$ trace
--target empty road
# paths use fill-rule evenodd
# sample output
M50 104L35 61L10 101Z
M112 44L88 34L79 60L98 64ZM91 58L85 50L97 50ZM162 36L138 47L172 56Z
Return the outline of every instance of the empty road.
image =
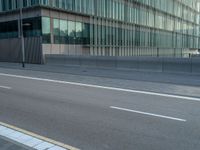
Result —
M84 79L76 81L74 76L73 81L59 79L58 75L55 76L58 78L44 78L39 71L32 75L28 71L20 74L20 71L11 71L1 68L0 71L0 122L7 123L32 132L55 140L85 150L176 150L200 150L200 92L198 96L198 86L192 87L196 93L191 91L189 87L179 85L183 90L166 94L163 87L168 85L168 90L178 85L156 84L143 81L139 83L140 89L129 88L110 85L105 85L105 78L97 77L102 83L96 84L88 83ZM151 91L147 90L144 84L151 84L161 90Z

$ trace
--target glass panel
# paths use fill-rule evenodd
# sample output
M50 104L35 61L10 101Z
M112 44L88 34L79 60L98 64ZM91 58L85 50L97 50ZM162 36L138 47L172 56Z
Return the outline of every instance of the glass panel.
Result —
M51 43L51 39L50 32L51 34L50 25L50 18L46 17L42 17L42 37L43 43Z
M59 19L53 19L53 28L54 42L55 44L59 44L60 42L60 26L59 22L60 24Z
M39 36L41 36L41 18L39 17L35 17L37 18L32 18L24 19L23 21L23 25L24 37Z
M68 32L69 44L75 44L76 34L75 22L71 21L68 21Z
M76 22L76 44L82 44L82 23L80 22Z
M13 38L17 38L18 36L18 21L16 20L17 21L12 21L8 22L0 23L0 39Z
M60 43L63 44L67 44L68 42L68 24L66 20L60 20Z
M90 44L90 24L84 23L83 26L83 44Z

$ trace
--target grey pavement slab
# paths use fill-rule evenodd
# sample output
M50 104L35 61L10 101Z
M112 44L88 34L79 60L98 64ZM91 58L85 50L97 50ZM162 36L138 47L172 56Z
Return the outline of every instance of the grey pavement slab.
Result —
M0 150L34 150L29 148L28 148L20 144L9 140L5 138L0 136Z
M1 61L0 66L2 68L9 69L18 69L26 71L28 70L35 71L46 72L53 73L68 74L86 76L99 77L116 79L131 80L141 81L152 82L164 83L175 84L185 85L200 86L200 76L198 75L187 73L174 73L158 72L146 70L142 71L123 69L118 69L98 68L93 67L75 66L58 65L50 64L40 65L30 64L26 64L26 68L22 68L21 64L17 63L2 63Z

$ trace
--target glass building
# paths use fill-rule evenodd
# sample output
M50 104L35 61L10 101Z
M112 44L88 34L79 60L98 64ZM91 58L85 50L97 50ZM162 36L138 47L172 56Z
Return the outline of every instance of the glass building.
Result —
M36 37L41 38L42 54L80 55L99 56L144 56L167 57L187 57L191 51L200 49L200 0L23 0L23 14L24 34L25 38ZM18 16L20 4L19 3L20 0L0 0L0 39L6 39L19 38L18 26L19 22Z

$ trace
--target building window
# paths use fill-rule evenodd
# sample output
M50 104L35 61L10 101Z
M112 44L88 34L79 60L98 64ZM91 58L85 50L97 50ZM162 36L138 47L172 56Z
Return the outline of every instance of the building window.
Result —
M76 44L82 44L82 23L80 22L76 22Z
M53 30L54 42L55 44L59 44L60 42L60 23L59 19L53 19Z
M0 39L15 38L19 37L18 36L18 21L16 20L14 21L12 21L0 23Z
M82 39L82 43L85 45L89 45L90 43L90 24L86 23L83 23L83 30Z
M76 31L75 22L72 21L68 21L68 34L69 40L69 44L75 44L76 36Z
M63 44L68 44L68 24L66 20L60 20L60 43Z
M30 37L37 36L41 36L41 19L40 17L37 17L33 18L23 19L23 25L24 37Z
M51 43L51 35L50 22L50 18L46 17L42 17L42 39L43 43Z

